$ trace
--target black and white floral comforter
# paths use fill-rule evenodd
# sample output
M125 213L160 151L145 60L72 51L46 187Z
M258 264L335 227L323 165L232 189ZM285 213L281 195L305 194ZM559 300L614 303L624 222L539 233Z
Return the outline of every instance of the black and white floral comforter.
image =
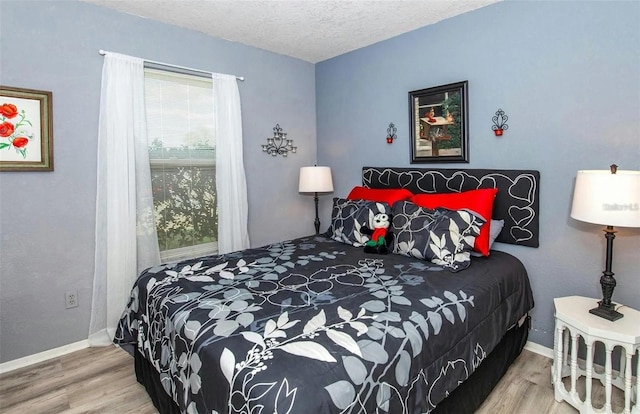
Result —
M489 258L474 258L470 268L453 274L430 263L398 255L370 255L357 248L321 236L303 238L223 256L213 256L147 269L137 280L113 341L132 351L135 346L156 369L163 387L184 413L427 413L473 372L511 326L534 306L524 266L511 255L494 251Z

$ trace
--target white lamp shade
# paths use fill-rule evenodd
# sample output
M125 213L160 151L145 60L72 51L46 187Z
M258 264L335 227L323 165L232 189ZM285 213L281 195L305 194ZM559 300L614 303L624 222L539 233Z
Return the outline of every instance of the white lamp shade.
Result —
M300 169L299 184L299 192L304 193L311 193L332 192L333 190L332 176L330 167L320 166L315 166L311 167L303 167Z
M614 174L607 170L583 170L577 172L571 215L575 219L586 222L608 226L631 227L640 227L640 171L627 171L619 170Z

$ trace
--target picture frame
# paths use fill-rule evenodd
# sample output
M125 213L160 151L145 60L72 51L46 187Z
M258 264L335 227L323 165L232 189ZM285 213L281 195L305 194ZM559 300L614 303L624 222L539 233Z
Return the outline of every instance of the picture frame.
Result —
M53 129L52 106L52 92L5 86L0 85L0 171L53 171Z
M468 136L468 81L464 81L409 92L410 143L411 147L411 163L469 163Z

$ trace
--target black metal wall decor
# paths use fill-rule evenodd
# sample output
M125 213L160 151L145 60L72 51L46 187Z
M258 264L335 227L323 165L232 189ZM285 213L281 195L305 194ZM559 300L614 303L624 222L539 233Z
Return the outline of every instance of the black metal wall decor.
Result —
M277 125L273 129L273 138L267 138L267 144L262 144L262 150L267 153L273 156L282 155L283 157L287 156L289 152L296 153L297 147L293 146L293 139L287 139L287 133L283 131L279 124L275 124Z
M395 126L393 122L392 121L387 129L387 133L386 140L388 144L392 144L393 142L397 137L396 132L397 132L397 128Z
M496 136L502 136L504 131L508 129L508 125L506 123L508 117L502 109L498 109L495 114L492 118L493 124L492 129Z

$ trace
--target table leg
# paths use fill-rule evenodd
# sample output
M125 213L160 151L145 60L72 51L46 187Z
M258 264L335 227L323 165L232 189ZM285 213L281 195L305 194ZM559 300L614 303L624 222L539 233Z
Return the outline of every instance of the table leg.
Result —
M613 347L609 343L605 343L606 356L605 369L605 398L604 411L608 413L612 412L611 404L612 384L612 362L611 357Z
M631 390L632 368L632 358L633 354L625 348L626 358L626 363L621 362L620 375L624 375L624 380L625 388L624 392L625 400L625 406L624 413L629 414L631 409Z
M564 348L563 346L564 352L564 360L563 358L564 365L569 366L568 351L569 353L569 343L570 333L567 327L565 325L564 336Z
M555 400L559 402L564 399L561 392L561 387L564 387L562 381L563 352L563 327L560 322L556 322L556 326L555 335L554 341L556 342L555 347L555 356L554 367L555 371L553 375L554 379L554 394Z
M589 340L586 344L587 359L586 364L586 380L585 384L586 388L585 400L585 404L588 408L592 406L591 402L592 386L593 362L594 350L593 343Z
M636 379L636 392L635 405L633 409L632 414L640 414L640 348L637 348L637 363L636 374L637 372Z
M576 384L577 378L577 360L578 352L577 347L579 334L571 332L571 337L572 340L571 345L571 385L570 394L575 401L577 398Z

